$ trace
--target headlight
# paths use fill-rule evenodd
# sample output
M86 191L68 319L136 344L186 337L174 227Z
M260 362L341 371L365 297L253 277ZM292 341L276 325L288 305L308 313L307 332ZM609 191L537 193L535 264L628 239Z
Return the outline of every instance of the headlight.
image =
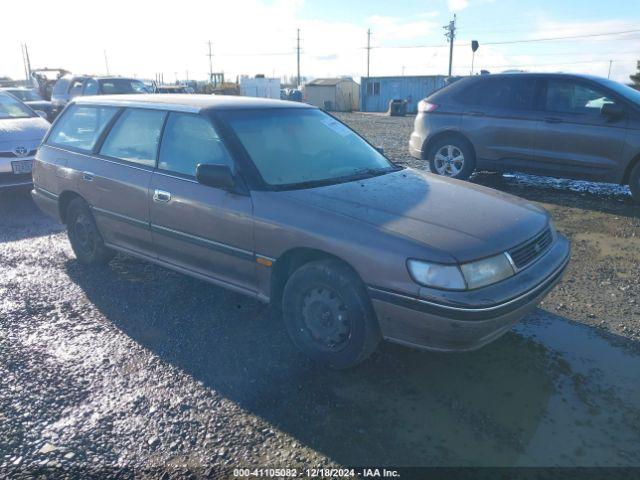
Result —
M420 261L411 259L407 263L408 269L414 281L422 285L435 288L454 290L466 290L466 285L463 276L458 266L446 265Z
M478 261L461 265L461 269L469 289L473 289L483 287L500 281L511 276L515 273L506 255L500 254L495 256Z

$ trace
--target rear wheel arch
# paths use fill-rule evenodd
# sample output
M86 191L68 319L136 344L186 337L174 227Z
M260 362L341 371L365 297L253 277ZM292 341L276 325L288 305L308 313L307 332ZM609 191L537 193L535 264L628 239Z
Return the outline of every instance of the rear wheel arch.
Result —
M361 281L363 280L353 266L343 259L335 255L320 249L301 247L297 247L288 250L279 256L273 266L271 277L270 294L270 300L273 305L280 307L282 303L282 298L285 286L287 281L294 272L305 264L312 262L326 260L331 260L336 261L344 265L354 272Z
M444 130L446 131L439 132L426 140L423 145L422 152L422 160L429 160L429 155L434 145L441 140L448 138L458 139L466 143L471 150L476 160L477 158L476 149L470 140L464 134L457 130Z
M621 185L626 185L630 182L631 173L637 164L638 165L640 162L640 153L638 153L629 163L626 168L621 182Z
M67 190L62 192L59 196L58 201L59 214L61 219L63 223L67 224L67 213L68 207L73 200L77 198L84 200L84 198L76 192Z

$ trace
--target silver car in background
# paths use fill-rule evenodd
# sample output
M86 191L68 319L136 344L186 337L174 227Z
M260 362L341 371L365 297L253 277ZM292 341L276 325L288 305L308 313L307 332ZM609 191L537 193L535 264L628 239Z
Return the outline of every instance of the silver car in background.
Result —
M40 117L30 108L11 95L0 92L0 189L11 187L29 186L33 183L31 174L33 159L38 148L50 125L47 121Z

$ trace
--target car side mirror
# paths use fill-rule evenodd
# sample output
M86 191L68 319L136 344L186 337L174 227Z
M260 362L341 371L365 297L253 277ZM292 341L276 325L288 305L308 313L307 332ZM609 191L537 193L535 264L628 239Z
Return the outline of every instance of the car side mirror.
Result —
M376 149L379 153L384 155L384 148L381 146L377 146L375 147Z
M613 103L604 103L601 108L601 114L610 118L618 118L624 115L625 111L621 105Z
M35 113L40 117L46 120L48 120L48 116L47 113L41 110L35 110Z
M212 187L227 190L234 190L236 183L233 174L229 166L218 164L198 164L196 171L196 180L201 184Z

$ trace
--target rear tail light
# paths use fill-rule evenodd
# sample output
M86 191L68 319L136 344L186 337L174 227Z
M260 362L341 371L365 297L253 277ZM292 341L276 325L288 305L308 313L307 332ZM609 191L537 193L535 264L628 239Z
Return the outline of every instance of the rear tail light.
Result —
M424 100L423 100L418 103L418 112L421 113L429 113L434 111L438 108L437 104L430 103Z

